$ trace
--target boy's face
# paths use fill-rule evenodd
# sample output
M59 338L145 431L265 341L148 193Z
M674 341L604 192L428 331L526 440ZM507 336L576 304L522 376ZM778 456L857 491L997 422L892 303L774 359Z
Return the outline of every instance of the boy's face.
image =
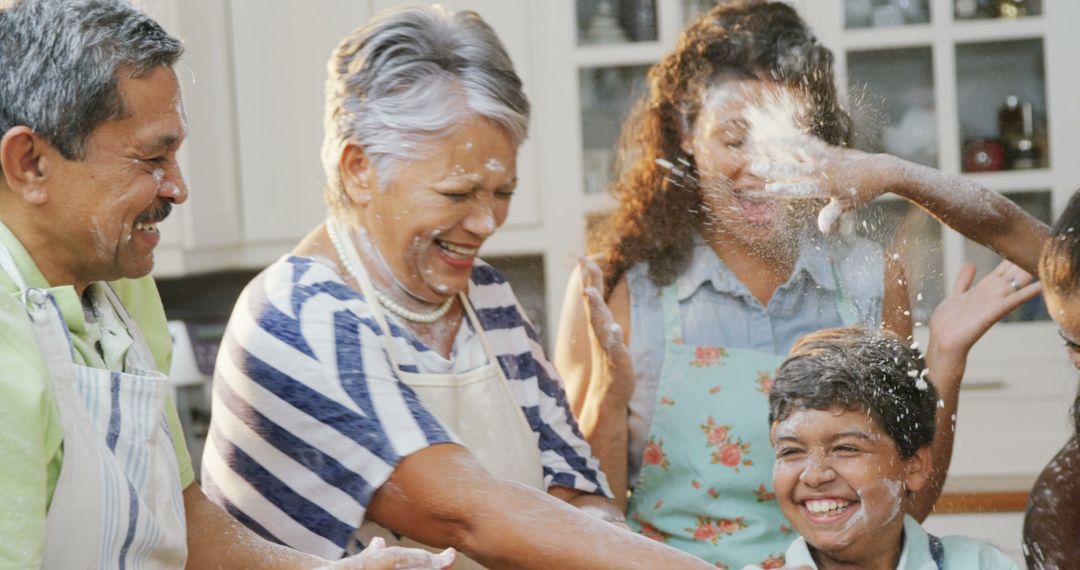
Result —
M902 459L895 443L866 412L838 410L796 410L785 420L772 424L772 440L776 455L773 479L779 503L785 515L799 533L815 549L837 559L857 561L873 556L873 549L892 548L896 545L881 543L895 533L898 538L903 523L902 508L906 490L917 491L924 486L929 475L930 451L926 446L908 460Z

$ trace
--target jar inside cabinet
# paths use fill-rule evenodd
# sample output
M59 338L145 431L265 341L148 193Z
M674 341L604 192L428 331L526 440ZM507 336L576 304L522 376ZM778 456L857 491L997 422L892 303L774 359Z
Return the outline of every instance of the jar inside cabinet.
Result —
M1049 166L1049 156L1043 39L1035 39L958 44L956 50L957 89L962 168L963 172L978 172L1045 168Z

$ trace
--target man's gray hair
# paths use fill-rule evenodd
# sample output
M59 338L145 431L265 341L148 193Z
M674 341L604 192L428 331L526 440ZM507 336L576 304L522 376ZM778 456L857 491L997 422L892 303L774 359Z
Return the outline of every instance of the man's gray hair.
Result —
M360 145L372 162L381 184L394 177L399 162L422 157L432 143L472 114L483 116L504 128L517 145L527 137L529 104L507 52L493 30L476 13L469 11L451 12L439 6L392 8L344 38L329 58L326 88L325 136L321 155L327 179L325 199L332 212L339 213L347 202L339 171L340 153L348 141Z
M0 136L15 126L28 126L50 143L67 159L84 159L86 140L101 123L123 117L126 112L119 88L120 79L145 77L159 67L172 67L184 52L181 42L167 33L151 18L123 0L16 0L0 10Z

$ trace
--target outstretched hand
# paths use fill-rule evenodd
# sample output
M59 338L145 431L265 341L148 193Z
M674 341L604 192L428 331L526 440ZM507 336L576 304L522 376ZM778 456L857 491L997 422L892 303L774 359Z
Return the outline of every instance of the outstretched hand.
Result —
M598 387L603 386L626 402L630 399L633 389L633 369L629 350L624 339L624 333L606 302L604 294L604 282L601 269L594 259L582 256L579 260L581 273L582 293L585 304L586 315L589 326L589 336L591 348L592 376L590 383Z
M753 152L756 158L751 166L752 173L766 180L765 192L787 199L810 198L828 199L826 206L819 212L818 225L820 232L827 234L834 230L842 214L853 210L885 193L887 188L886 180L875 161L869 160L876 156L862 151L831 145L816 137L807 134L762 140Z
M931 342L943 351L953 351L965 357L977 340L982 337L992 325L1025 302L1036 296L1042 289L1041 284L1033 281L1034 277L1011 262L1003 261L989 274L973 286L976 270L974 264L966 263L960 272L951 292L935 310L930 319Z
M322 568L329 570L439 570L449 569L453 564L456 558L456 551L452 548L447 548L437 555L420 549L397 547L387 547L384 539L378 537L373 539L359 555L337 561Z

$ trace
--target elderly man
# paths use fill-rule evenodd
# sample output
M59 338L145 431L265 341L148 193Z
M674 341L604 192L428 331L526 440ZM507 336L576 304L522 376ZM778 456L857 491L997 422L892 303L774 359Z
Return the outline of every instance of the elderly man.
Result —
M157 226L188 194L175 156L187 133L178 83L172 68L182 53L182 45L147 16L123 2L112 0L23 0L0 10L0 313L0 504L0 567L94 568L211 566L215 567L302 568L326 565L326 561L265 542L208 501L196 484L164 374L171 353L161 302L149 274L159 236ZM439 568L452 563L452 551L437 556L413 549L376 549L333 565L348 568Z

